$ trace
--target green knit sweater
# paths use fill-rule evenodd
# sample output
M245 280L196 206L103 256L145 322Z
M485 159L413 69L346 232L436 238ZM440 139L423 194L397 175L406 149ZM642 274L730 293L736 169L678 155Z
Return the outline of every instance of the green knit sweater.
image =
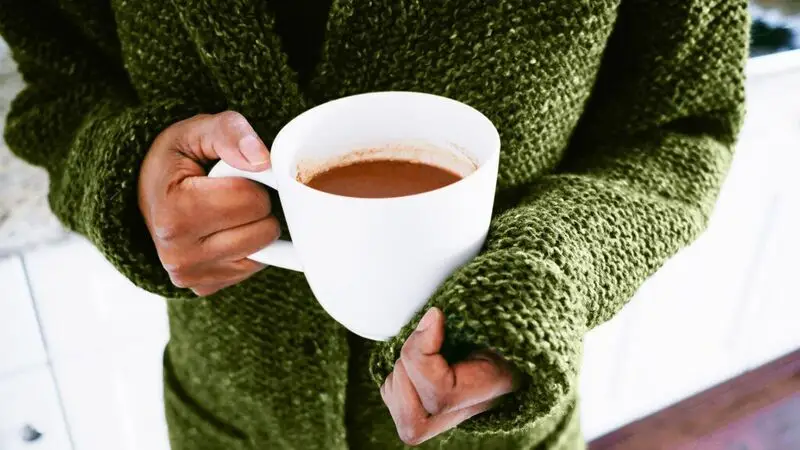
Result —
M461 100L484 112L499 128L503 143L495 216L484 251L445 282L429 302L446 312L448 349L488 347L499 352L527 375L522 388L494 409L425 444L424 448L461 449L581 448L575 390L584 333L617 313L646 278L702 231L730 162L743 111L743 72L747 43L746 0L451 0L447 1L391 0L32 0L2 2L0 28L28 85L13 103L6 129L6 141L20 157L49 170L51 208L66 226L88 237L118 269L140 287L167 296L172 336L165 354L166 404L173 449L389 449L402 447L377 389L390 370L410 327L390 342L375 344L351 336L318 307L302 275L270 267L245 282L202 300L171 285L160 264L136 204L138 167L155 135L170 124L196 114L232 109L244 113L267 144L285 123L311 106L345 95L378 90L420 90Z

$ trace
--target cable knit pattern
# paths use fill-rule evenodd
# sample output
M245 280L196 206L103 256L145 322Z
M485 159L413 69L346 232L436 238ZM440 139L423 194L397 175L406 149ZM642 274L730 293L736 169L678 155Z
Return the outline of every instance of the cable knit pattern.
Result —
M267 143L287 121L311 106L345 95L378 90L416 90L453 97L482 110L499 128L503 145L495 216L484 252L450 277L429 301L446 313L446 353L453 358L479 346L497 350L525 374L524 385L496 408L421 446L432 449L581 449L575 390L584 334L619 311L643 281L703 230L729 165L743 113L743 72L747 43L747 2L743 0L528 0L422 2L417 0L171 0L33 0L2 4L0 26L27 83L9 114L5 137L15 154L50 171L52 209L68 227L87 236L123 274L141 287L169 298L171 337L165 356L165 399L173 449L403 449L377 391L419 316L389 343L366 342L351 335L324 314L301 275L270 267L247 281L202 300L172 286L161 267L136 205L137 170L154 136L170 124L194 114L234 109L243 113ZM326 29L306 34L297 30L324 24Z

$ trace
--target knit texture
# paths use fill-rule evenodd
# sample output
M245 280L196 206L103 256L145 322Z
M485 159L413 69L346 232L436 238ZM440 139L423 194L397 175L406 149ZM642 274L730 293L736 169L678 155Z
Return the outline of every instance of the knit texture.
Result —
M50 171L50 205L66 226L88 237L118 269L140 287L167 297L172 337L165 353L165 400L173 449L403 449L377 391L419 316L389 343L366 342L349 334L320 309L302 275L270 267L248 280L202 300L168 283L136 204L139 166L155 135L172 123L196 114L233 109L244 114L267 144L284 124L309 107L346 95L379 90L421 90L462 100L485 113L499 128L503 145L494 218L484 252L446 281L428 303L446 313L446 348L451 358L478 346L498 351L526 375L522 387L494 409L421 446L433 449L581 449L575 390L584 334L619 311L647 277L703 230L728 167L743 114L743 67L747 52L747 0L527 0L422 2L413 0L332 1L244 0L31 0L0 5L0 28L28 85L11 106L5 137L15 154Z

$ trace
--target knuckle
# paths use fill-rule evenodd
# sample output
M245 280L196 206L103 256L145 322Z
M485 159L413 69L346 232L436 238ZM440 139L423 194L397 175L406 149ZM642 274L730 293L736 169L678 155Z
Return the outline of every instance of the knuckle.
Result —
M216 136L209 133L198 133L197 135L193 136L194 142L192 142L188 145L191 147L203 150L214 149L215 147L214 143Z
M200 123L208 119L209 115L207 114L200 114L177 123L165 130L169 133L169 140L168 140L170 147L186 152L190 152L192 148L197 148L196 146L197 142L193 142L198 138L190 131Z
M212 295L219 291L222 288L213 286L209 287L204 287L198 287L190 289L199 297L204 297Z
M167 269L171 282L177 287L182 288L186 288L192 286L192 280L185 274L181 272L174 272Z
M198 122L207 121L213 118L213 114L205 113L200 113L184 121L189 123L194 124Z
M255 261L248 259L244 259L234 263L233 267L237 274L229 281L235 282L242 281L250 276L254 273L262 269L264 265Z
M438 389L435 388L427 392L420 393L420 399L424 407L429 414L438 414L446 410L449 405L449 400L447 395Z
M182 221L173 219L170 215L162 215L153 221L153 233L158 240L165 242L171 242L182 236L185 232L185 227Z
M250 126L249 125L245 117L241 113L234 111L229 110L218 114L217 117L221 125L225 129L240 130L244 127Z
M179 287L185 288L191 286L194 280L191 275L190 269L194 264L184 259L170 259L172 260L163 261L162 264L169 276L172 283Z
M406 340L401 349L400 355L402 360L405 362L410 362L414 360L416 351L415 349L413 335Z
M411 422L398 427L398 435L402 442L410 446L416 446L423 442L424 434L424 430L422 424L416 421L415 422Z
M269 217L265 222L265 232L266 238L270 243L276 240L280 237L281 232L280 227L278 220L274 217Z
M271 212L271 206L272 206L269 194L264 189L259 186L254 186L252 181L248 187L250 200L249 203L252 207L257 208L258 213L263 217L267 217ZM275 222L277 226L277 218Z
M171 223L161 224L154 225L154 233L159 240L165 242L171 242L179 238L182 233L182 229L179 225Z

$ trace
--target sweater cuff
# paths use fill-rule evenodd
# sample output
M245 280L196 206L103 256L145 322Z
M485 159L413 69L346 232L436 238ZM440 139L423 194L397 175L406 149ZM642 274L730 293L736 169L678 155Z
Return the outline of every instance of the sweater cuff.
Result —
M476 348L490 349L501 355L524 375L523 383L517 391L505 397L496 408L461 424L459 429L476 432L510 431L551 416L568 400L576 383L583 336L586 330L586 313L578 301L573 285L554 263L531 255L521 250L497 250L480 255L449 278L409 325L404 327L399 335L387 342L378 344L371 356L371 371L374 381L380 386L392 370L403 344L427 309L433 306L439 307L445 314L446 339L443 354L451 360Z
M69 207L69 203L58 197L73 198L67 192L81 189L83 199L76 229L83 233L120 272L141 288L168 298L184 298L195 297L190 290L174 287L160 262L156 250L138 207L138 186L139 170L152 142L161 131L176 122L199 113L184 105L172 101L135 107L119 108L109 106L104 113L95 114L76 136L75 148L85 149L85 152L72 152L64 168L70 175L62 177L64 185L51 190L51 205L55 208ZM71 185L79 183L83 186Z

